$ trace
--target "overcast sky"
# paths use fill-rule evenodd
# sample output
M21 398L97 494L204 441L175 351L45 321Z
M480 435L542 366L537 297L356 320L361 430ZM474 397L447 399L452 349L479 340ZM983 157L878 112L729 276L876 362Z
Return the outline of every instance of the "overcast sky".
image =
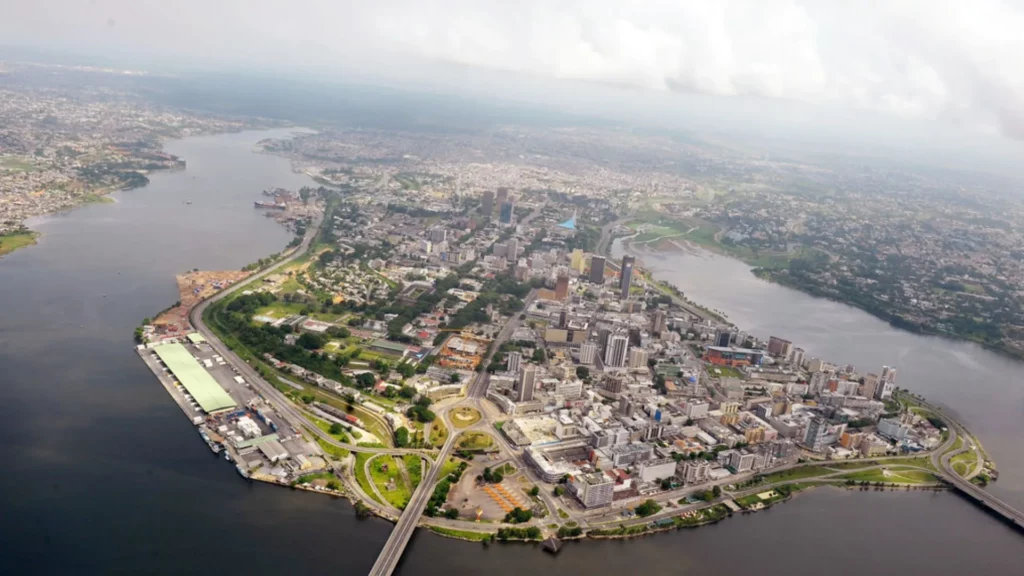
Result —
M572 79L663 93L690 92L720 96L762 96L943 123L1024 140L1024 5L996 0L821 1L761 0L185 0L0 0L0 43L132 57L146 61L380 75L399 80L421 78L431 65L450 64L495 71L513 71L537 79Z

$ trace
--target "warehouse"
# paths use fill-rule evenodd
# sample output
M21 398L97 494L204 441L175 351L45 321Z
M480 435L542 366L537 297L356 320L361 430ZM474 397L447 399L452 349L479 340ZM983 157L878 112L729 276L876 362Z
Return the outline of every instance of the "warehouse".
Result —
M214 413L234 408L237 404L230 396L195 359L182 344L174 343L155 346L153 350L164 364L206 413Z

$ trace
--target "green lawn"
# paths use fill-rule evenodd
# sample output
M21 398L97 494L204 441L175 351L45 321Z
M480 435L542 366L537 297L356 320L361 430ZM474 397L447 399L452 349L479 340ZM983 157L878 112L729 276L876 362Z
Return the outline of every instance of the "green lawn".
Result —
M32 163L25 159L14 157L0 157L0 169L15 172L30 172L36 170Z
M437 447L441 447L447 439L449 431L443 421L439 418L436 418L431 424L429 439L431 445Z
M331 432L332 423L316 417L312 415L306 414L307 418L314 422L321 430L327 433L340 442L350 443L350 439L344 430L341 432L336 434Z
M464 530L458 530L447 528L434 526L430 526L430 530L431 530L438 534L458 538L477 541L489 540L492 536L491 534Z
M407 471L408 471L413 491L419 484L422 477L422 459L419 455L413 454L405 454L403 458Z
M0 256L12 252L17 249L36 244L37 233L31 232L24 232L4 235L0 235Z
M399 470L399 465L394 456L382 455L370 460L370 474L373 482L389 504L401 510L406 506L411 495L411 489L402 476Z
M766 475L763 478L763 484L771 484L784 481L815 477L828 474L832 472L824 466L818 465L809 465L795 468Z
M743 373L737 368L725 366L709 366L709 372L716 377L721 377L744 378Z
M976 453L973 451L967 451L951 458L950 462L957 474L961 476L966 476L976 466L977 460Z
M347 449L335 446L327 442L318 436L314 436L314 438L318 444L327 454L335 459L340 460L348 457L351 452Z
M481 432L470 431L462 434L457 443L458 449L469 450L484 450L493 446L494 442L493 438L488 434Z
M460 466L461 460L454 457L449 457L442 467L439 473L439 478L442 479L453 472Z
M899 467L893 467L884 471L880 468L855 472L839 477L844 480L853 480L859 482L864 481L874 483L879 482L888 484L892 483L903 484L911 484L930 483L937 482L938 478L929 472L914 469Z
M375 455L367 453L356 453L356 457L353 472L361 491L368 497L381 504L384 504L376 494L371 485L370 481L365 472L365 463Z
M473 425L481 419L481 415L479 411L473 408L464 406L455 408L452 412L451 418L455 427L458 428L466 428Z

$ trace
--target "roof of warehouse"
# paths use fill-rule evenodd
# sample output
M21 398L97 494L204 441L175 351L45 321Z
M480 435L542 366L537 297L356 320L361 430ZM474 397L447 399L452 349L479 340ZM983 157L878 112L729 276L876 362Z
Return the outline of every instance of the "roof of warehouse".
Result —
M235 407L236 403L228 394L195 359L182 344L174 343L157 346L153 349L161 360L181 383L197 402L202 410L209 413Z

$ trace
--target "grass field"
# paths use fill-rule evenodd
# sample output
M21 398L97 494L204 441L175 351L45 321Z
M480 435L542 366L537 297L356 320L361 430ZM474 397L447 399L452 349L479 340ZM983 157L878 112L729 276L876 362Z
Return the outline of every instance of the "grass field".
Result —
M384 504L376 494L373 489L370 481L365 472L365 463L375 455L364 453L356 453L355 462L353 472L359 486L364 494L368 497L381 504Z
M431 530L438 534L458 538L475 541L489 540L492 536L491 534L478 532L452 529L434 526L430 526L430 530Z
M965 476L970 473L977 463L977 458L974 451L969 451L957 455L951 458L950 462L955 472L961 476Z
M831 473L826 467L817 465L810 465L773 473L763 476L763 484L770 484L790 480L794 480L819 476Z
M859 482L867 481L872 483L879 482L885 483L912 484L932 483L938 481L938 478L929 472L913 469L898 467L883 469L879 468L861 471L843 475L840 478L844 480L853 480Z
M12 252L17 249L36 244L37 233L31 232L21 232L12 234L0 235L0 256Z
M370 460L370 475L374 484L390 505L401 510L406 506L412 491L400 472L398 463L394 457L387 455L382 455Z
M422 459L420 456L413 454L407 454L403 456L406 469L407 470L412 484L411 489L414 490L420 484L422 477Z
M28 161L21 158L11 157L0 157L0 170L5 170L15 172L30 172L35 170L35 167Z
M429 441L432 446L439 447L447 440L449 432L443 420L439 418L432 421L429 436Z
M314 436L315 439L319 446L331 457L338 460L344 459L349 456L350 452L349 450L335 446L327 442L318 436Z
M713 376L720 377L743 378L743 373L737 368L725 366L713 366L708 368Z
M454 409L451 418L454 426L459 429L466 428L473 425L481 419L481 414L474 408L462 406Z
M494 445L494 439L488 434L481 432L470 431L462 434L457 443L457 448L464 450L484 450Z
M456 470L460 464L461 460L454 457L449 457L447 461L443 465L439 473L439 479L442 479Z

